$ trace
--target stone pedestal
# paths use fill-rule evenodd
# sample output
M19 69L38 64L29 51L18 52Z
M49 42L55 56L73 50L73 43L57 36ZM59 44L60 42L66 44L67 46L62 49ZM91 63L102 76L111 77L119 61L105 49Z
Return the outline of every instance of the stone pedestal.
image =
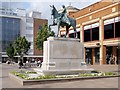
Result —
M88 70L87 66L83 64L84 60L84 44L82 43L80 43L79 39L67 38L50 37L49 37L47 41L44 42L44 54L43 54L44 56L42 65L41 70L37 70L41 73L42 72L44 74L49 75L54 74L52 75L61 74L72 74L79 73L84 70L84 71Z

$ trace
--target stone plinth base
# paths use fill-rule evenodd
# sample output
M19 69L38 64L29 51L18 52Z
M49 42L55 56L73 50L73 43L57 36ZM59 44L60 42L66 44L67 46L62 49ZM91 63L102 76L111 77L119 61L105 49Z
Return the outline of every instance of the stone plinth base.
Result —
M91 73L91 71L95 70L91 68L85 68L77 69L73 69L59 70L47 70L37 69L38 68L34 69L37 73L43 76L50 75L77 75L81 73Z
M80 71L86 70L86 69L82 67L88 67L83 64L84 60L84 45L82 42L81 44L79 39L69 38L65 38L53 37L49 37L44 43L43 63L42 64L41 70L37 69L34 70L36 71L48 74L48 73L63 74L70 74L77 73L77 71L78 71L82 72Z

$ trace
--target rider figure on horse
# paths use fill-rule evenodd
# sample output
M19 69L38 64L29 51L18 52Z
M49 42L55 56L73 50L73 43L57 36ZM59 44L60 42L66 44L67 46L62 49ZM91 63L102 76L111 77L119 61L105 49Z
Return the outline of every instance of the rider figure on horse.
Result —
M72 25L74 32L74 37L77 38L76 25L76 20L73 18L68 17L67 15L67 11L64 5L63 6L62 5L63 9L62 13L59 13L54 6L55 5L49 6L52 8L51 13L51 14L53 17L53 24L48 26L52 26L57 25L58 27L58 33L60 29L60 25L62 27L66 26L66 32L65 37L68 35L69 29Z
M62 6L63 8L63 10L60 16L60 20L62 21L63 19L63 21L68 23L70 26L70 21L67 15L67 11L64 5Z

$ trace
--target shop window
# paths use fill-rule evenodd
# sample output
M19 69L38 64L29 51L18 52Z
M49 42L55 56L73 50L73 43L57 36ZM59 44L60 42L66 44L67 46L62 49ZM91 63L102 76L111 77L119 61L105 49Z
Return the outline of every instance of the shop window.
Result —
M86 48L86 60L85 60L87 64L92 64L92 48Z
M95 27L97 28L92 28L92 41L97 40L99 40L99 27Z
M84 30L84 42L90 41L90 29L86 30Z
M70 34L69 35L70 38L74 38L74 33L72 33Z
M95 49L95 62L96 64L99 63L100 56L100 52L98 47L96 48Z
M61 37L65 37L65 35L61 35Z
M80 40L80 32L81 31L77 32L77 36Z
M120 37L120 22L116 22L115 25L115 37Z
M112 57L113 47L109 46L110 47L106 47L106 64L107 64L111 63L109 62L111 57Z
M114 38L114 23L106 25L104 27L104 39Z

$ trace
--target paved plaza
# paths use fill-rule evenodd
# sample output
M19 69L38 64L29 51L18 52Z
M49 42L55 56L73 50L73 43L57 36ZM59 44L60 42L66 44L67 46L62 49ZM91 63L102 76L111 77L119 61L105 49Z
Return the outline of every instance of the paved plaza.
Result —
M91 80L93 79L85 80L79 80L66 82L52 83L47 84L31 85L27 85L23 86L19 84L15 81L9 78L8 73L14 70L18 70L18 66L16 64L12 65L4 64L0 64L0 68L2 72L1 76L0 74L0 79L2 79L2 88L118 88L118 77L113 78L109 78L95 79ZM101 65L96 65L92 66L92 65L88 67L90 67L103 71L118 71L118 65L105 65L99 66ZM28 70L32 70L30 67Z

